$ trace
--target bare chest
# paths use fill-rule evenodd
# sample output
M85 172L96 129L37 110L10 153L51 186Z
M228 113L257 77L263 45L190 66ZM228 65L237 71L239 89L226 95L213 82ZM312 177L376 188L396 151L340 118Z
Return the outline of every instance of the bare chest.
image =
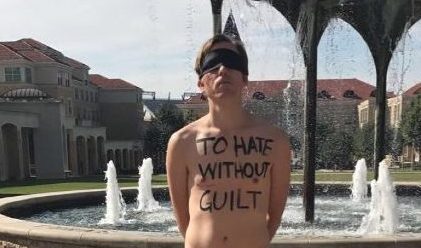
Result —
M198 136L195 142L193 155L190 160L189 165L189 184L192 200L195 206L200 206L200 211L214 211L218 210L235 211L247 209L259 209L263 212L267 205L260 202L267 202L270 182L270 171L274 163L271 159L272 157L272 144L273 140L267 137L234 134L232 135Z

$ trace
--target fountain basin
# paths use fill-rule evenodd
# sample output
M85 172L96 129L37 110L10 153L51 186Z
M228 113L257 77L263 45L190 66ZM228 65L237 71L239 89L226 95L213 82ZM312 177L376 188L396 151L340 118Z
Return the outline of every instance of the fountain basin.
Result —
M179 234L169 233L158 233L131 231L108 230L67 226L63 226L26 221L6 216L15 213L23 213L27 211L32 211L39 206L48 206L52 208L69 204L77 205L82 202L85 204L104 201L104 190L85 190L81 191L60 192L12 197L0 199L0 240L10 243L11 247L114 247L146 247L150 248L175 247L184 247L182 238ZM374 235L345 237L347 236L328 236L324 237L310 236L277 236L272 240L271 247L295 247L299 248L334 247L350 247L369 248L378 247L387 248L391 247L408 248L421 247L421 234L400 234L393 235ZM124 195L137 194L136 188L127 188L123 190ZM350 187L345 184L327 186L338 190ZM419 185L408 186L418 191L421 189ZM158 187L160 192L166 192L165 187ZM402 185L396 188L399 193ZM293 185L293 189L300 186Z

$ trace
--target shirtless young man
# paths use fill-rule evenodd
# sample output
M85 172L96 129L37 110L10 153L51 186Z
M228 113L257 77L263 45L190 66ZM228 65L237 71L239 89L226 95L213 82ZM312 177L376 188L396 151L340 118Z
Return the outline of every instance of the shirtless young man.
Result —
M247 55L241 43L223 35L218 35L206 42L202 48L196 62L196 71L199 75L198 86L208 99L210 113L173 134L169 141L167 153L167 172L170 194L178 227L185 240L185 248L267 248L280 223L288 192L290 173L290 151L288 139L279 129L250 115L242 106L242 91L248 81Z

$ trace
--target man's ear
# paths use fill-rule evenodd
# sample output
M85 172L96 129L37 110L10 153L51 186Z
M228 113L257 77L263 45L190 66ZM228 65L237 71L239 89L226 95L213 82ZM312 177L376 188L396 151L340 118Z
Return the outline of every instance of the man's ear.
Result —
M203 90L204 85L202 81L201 83L201 79L198 79L197 84L197 85L199 88L199 89Z

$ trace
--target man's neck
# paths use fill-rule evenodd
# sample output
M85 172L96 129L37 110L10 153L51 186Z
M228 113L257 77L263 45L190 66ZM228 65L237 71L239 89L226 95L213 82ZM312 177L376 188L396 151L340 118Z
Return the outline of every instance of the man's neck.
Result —
M249 113L243 108L241 102L227 102L215 103L209 100L209 104L208 125L211 127L217 128L221 130L232 130L242 128L250 124L251 117Z

